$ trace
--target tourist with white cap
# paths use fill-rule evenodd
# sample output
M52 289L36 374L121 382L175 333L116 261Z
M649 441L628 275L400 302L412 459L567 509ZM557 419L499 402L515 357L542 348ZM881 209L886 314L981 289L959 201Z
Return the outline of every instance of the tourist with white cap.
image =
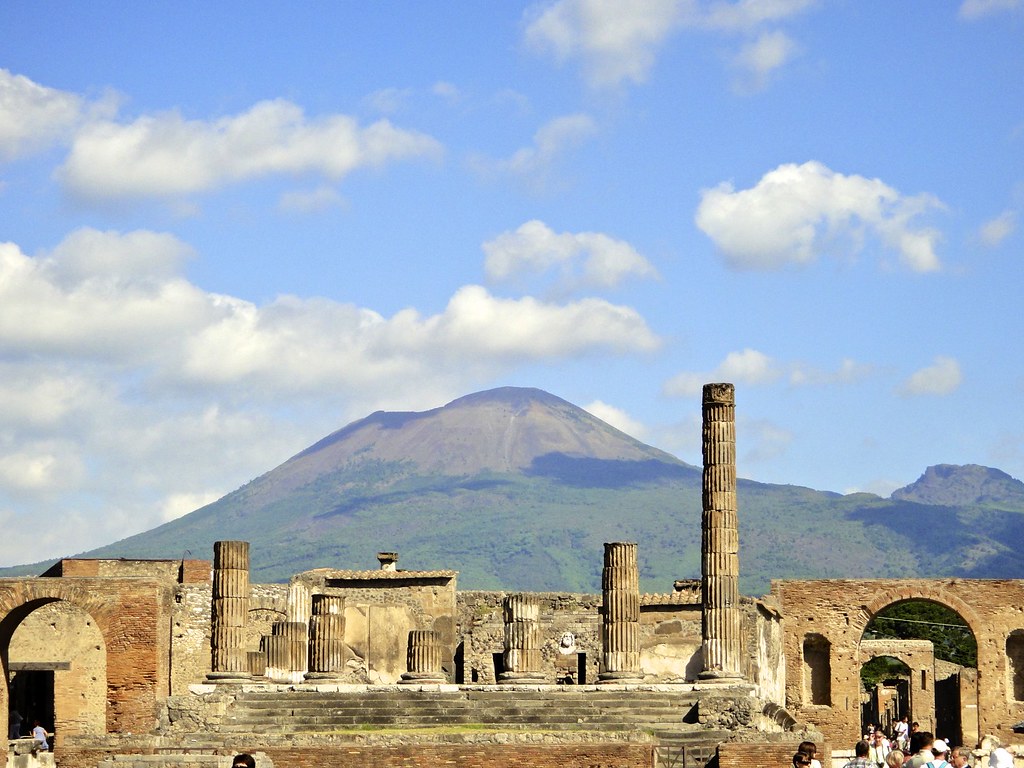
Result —
M989 764L990 768L1014 768L1014 762L1013 757L1009 751L1001 747L992 751L989 757Z
M934 759L926 764L930 768L951 768L946 759L949 751L947 743L941 739L935 739L932 745L932 752Z

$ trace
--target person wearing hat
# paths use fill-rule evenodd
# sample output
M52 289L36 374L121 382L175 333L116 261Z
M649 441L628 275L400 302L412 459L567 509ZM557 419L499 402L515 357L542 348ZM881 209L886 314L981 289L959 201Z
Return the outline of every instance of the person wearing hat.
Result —
M1014 768L1014 762L1012 754L1004 748L1000 747L992 751L989 757L988 765L992 768Z
M925 764L929 768L951 768L946 759L949 749L945 741L941 739L935 739L932 745L932 752L934 759Z

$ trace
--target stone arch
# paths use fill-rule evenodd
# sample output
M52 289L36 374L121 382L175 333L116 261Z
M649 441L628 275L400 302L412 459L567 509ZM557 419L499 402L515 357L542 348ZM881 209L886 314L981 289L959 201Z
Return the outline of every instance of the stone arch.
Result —
M15 626L10 628L10 639L5 647L12 700L18 703L20 714L30 722L38 716L45 727L65 736L104 733L106 721L106 644L92 616L81 608L62 600L40 600L26 605L33 609ZM34 695L42 693L48 687L49 709L45 712L32 712Z
M101 638L105 658L104 703L103 717L90 726L106 732L146 732L155 725L157 690L168 686L169 630L170 595L155 581L143 578L40 578L0 580L0 662L4 675L10 675L9 647L15 631L32 612L50 603L63 602L79 610L90 619ZM0 714L9 710L7 686L0 686Z
M930 585L910 585L906 587L884 590L876 594L872 599L861 606L861 610L851 617L851 628L858 637L862 637L867 624L883 609L895 604L917 600L937 603L953 610L963 618L974 635L978 637L978 628L982 626L981 619L973 608L955 595L941 588L941 583L937 583L934 587Z

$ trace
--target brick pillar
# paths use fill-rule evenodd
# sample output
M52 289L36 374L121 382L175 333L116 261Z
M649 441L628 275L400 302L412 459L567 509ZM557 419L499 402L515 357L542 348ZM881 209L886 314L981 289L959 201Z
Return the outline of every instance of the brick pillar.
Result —
M312 613L310 621L309 670L304 677L308 680L327 680L340 678L345 669L345 646L344 642L345 622L345 602L343 597L319 594L312 597Z
M637 543L616 542L604 544L604 566L602 574L603 607L602 626L602 660L599 681L607 683L636 682L643 678L640 669L639 612L640 602Z
M702 571L702 635L703 669L699 677L706 679L741 679L741 637L738 582L739 574L735 452L735 403L734 386L729 383L713 383L704 385L703 394Z
M539 628L540 602L538 596L525 594L515 594L504 597L503 606L504 629L505 633L504 670L499 676L500 682L540 683L545 681L541 666L540 632Z
M407 661L407 672L402 674L402 683L410 684L419 683L447 683L446 677L442 669L442 645L440 633L432 630L412 630L409 634Z
M212 596L211 657L211 671L207 677L210 682L239 682L250 678L246 642L246 628L249 606L249 543L245 541L216 541L214 545L214 562Z

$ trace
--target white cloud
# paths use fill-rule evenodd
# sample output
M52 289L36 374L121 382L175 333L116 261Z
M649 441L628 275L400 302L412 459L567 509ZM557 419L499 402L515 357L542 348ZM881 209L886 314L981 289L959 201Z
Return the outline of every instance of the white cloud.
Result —
M959 9L959 16L963 19L974 20L1000 13L1018 10L1024 7L1024 0L964 0Z
M525 32L526 43L536 51L553 56L557 61L580 60L586 82L593 88L615 87L627 82L644 83L648 77L659 51L672 34L682 29L695 29L753 38L733 60L738 65L747 69L760 81L789 58L795 49L794 43L780 31L767 28L781 23L817 4L815 0L751 0L700 2L696 0L558 0L545 6L530 19Z
M729 353L715 369L705 372L682 372L667 380L662 388L663 394L673 397L692 397L699 396L705 383L723 381L755 386L770 384L784 380L792 387L833 385L850 383L861 380L873 373L873 367L844 358L837 369L832 371L817 368L802 362L783 363L757 350L747 348L741 351Z
M432 87L431 92L450 104L455 104L462 100L462 94L459 88L452 83L445 81L437 81Z
M853 383L863 380L874 373L874 366L857 362L849 358L844 358L837 369L833 371L821 369L802 363L795 363L790 366L788 377L790 385L795 387L806 386L822 386Z
M91 113L107 114L113 106L113 100L109 99L90 106L80 97L74 94L42 86L25 77L0 68L0 161L13 159L69 138L76 127Z
M559 62L578 57L583 61L586 79L592 87L614 86L628 80L638 84L645 81L658 49L680 19L680 3L675 0L561 0L545 8L526 27L526 40L529 45L539 51L552 54Z
M774 270L790 265L804 265L837 248L861 249L865 233L874 234L885 247L897 253L900 262L914 272L937 271L941 266L935 249L940 237L936 230L913 224L918 217L942 205L930 195L906 196L879 180L837 173L812 160L801 165L785 164L768 173L751 189L736 191L729 182L704 191L695 218L697 226L711 238L730 266L739 269Z
M337 190L332 187L324 185L311 190L291 191L283 193L279 201L279 208L283 211L294 213L316 213L335 208L339 208L345 206L345 199Z
M585 410L619 430L639 440L644 440L647 430L642 423L632 418L623 410L598 400L596 400L583 407Z
M647 260L628 243L597 232L556 233L540 220L532 220L525 223L513 232L507 231L482 245L486 255L485 268L488 279L494 282L508 281L523 275L557 272L557 286L565 291L580 288L612 288L629 278L657 278L657 272Z
M958 389L962 381L962 374L959 364L956 359L944 356L937 356L932 365L919 370L911 375L900 387L899 392L905 396L920 396L924 395L943 396L951 394Z
M734 60L734 64L742 71L749 74L740 83L743 90L758 90L764 87L773 73L789 61L798 49L795 43L786 33L777 30L763 33L742 47Z
M258 103L244 113L212 121L187 120L175 112L144 116L127 125L104 120L89 123L77 133L67 159L58 176L76 196L85 199L121 199L137 197L172 198L206 191L232 183L278 174L315 174L336 181L359 167L375 166L410 157L438 157L442 150L437 141L425 134L399 129L384 119L362 128L351 116L333 115L309 120L299 106L280 99Z
M510 174L539 187L544 186L555 163L562 155L575 148L596 133L596 126L592 118L584 114L575 114L555 118L542 126L534 135L532 145L518 150L508 158L495 160L478 157L471 159L472 165L483 174Z
M374 110L383 114L393 114L402 110L408 102L412 94L411 89L392 88L378 90L366 97L365 102Z
M988 247L995 247L999 245L1015 232L1017 227L1017 213L1012 210L1006 210L998 216L984 223L978 232L981 243Z
M692 397L700 394L705 383L723 381L752 385L756 385L774 382L783 376L783 370L777 362L762 352L748 348L738 352L730 352L720 365L712 371L704 373L683 372L669 379L663 386L663 393L668 396L677 397Z

